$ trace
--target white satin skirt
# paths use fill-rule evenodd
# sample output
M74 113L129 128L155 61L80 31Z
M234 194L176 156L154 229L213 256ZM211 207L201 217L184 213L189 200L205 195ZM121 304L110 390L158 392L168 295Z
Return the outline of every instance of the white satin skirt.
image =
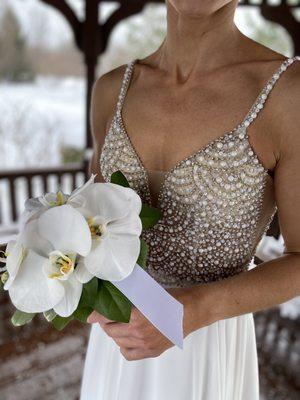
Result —
M97 323L92 326L86 358L81 390L81 400L259 400L259 385L257 352L253 313L243 315L218 321L208 326L193 332L184 339L184 349L182 350L174 346L163 353L158 357L132 361L128 361L124 358L115 342L106 334Z

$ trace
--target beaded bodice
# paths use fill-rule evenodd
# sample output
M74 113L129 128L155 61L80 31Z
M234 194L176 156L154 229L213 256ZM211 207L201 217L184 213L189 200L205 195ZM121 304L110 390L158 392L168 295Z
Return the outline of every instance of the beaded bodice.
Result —
M142 232L142 237L150 247L146 268L149 274L164 286L184 286L223 279L248 269L260 240L269 227L277 208L273 192L273 181L268 170L264 167L251 147L248 139L247 128L260 112L270 92L281 75L298 57L293 57L285 60L272 76L259 94L244 120L231 131L225 133L181 161L165 174L159 192L156 206L163 212L163 218L153 227ZM120 169L127 178L131 187L136 190L144 202L152 204L148 172L143 165L132 143L123 123L121 111L136 59L127 64L124 75L115 114L105 138L100 158L100 168L105 181L109 181L111 173Z

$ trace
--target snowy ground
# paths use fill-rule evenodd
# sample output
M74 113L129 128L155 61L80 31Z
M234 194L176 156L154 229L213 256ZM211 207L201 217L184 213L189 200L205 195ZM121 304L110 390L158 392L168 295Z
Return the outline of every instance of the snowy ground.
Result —
M7 169L18 169L22 168L59 165L61 161L60 150L63 146L70 146L84 149L85 143L84 131L85 127L85 87L84 80L79 78L72 78L38 77L35 82L22 84L0 83L0 136L1 146L0 171ZM0 182L0 229L11 225L10 214L10 208L8 192L8 182ZM22 211L26 193L26 181L18 181L18 192L17 201L18 209ZM36 180L33 184L34 195L41 195L41 183ZM65 191L70 193L70 181L67 176L63 181ZM51 188L56 186L55 179L51 176L50 183Z
M85 143L84 133L85 105L85 87L84 80L79 78L72 78L38 77L36 82L20 84L0 83L0 136L2 145L4 149L4 153L0 159L0 169L40 165L54 165L58 163L60 158L57 149L64 144L82 148Z

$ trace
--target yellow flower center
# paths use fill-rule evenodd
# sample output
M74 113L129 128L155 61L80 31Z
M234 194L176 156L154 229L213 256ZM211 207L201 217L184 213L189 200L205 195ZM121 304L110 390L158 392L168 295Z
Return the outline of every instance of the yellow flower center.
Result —
M4 286L5 284L9 278L9 275L7 271L3 272L5 273L2 273L1 277L1 281Z
M54 279L65 277L74 271L75 265L75 260L67 255L60 252L58 253L60 254L54 254L50 256L50 259L52 266L58 272L54 272L49 275L49 278Z
M57 194L57 205L59 206L65 204L65 200L62 192L60 191L58 191Z
M5 264L6 262L6 258L7 260L8 253L3 251L0 251L0 262Z
M100 224L95 223L94 219L93 218L89 218L88 221L87 220L90 230L91 234L93 238L100 238L105 232L105 226Z

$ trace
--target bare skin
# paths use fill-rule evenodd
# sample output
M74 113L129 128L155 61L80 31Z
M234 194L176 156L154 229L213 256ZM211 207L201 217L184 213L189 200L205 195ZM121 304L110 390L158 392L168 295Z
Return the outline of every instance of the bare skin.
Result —
M242 121L261 89L286 57L263 46L246 37L235 27L233 20L237 0L167 0L167 35L159 49L136 64L122 112L127 131L146 169L158 169L168 171L182 159L233 128ZM264 166L274 172L274 188L281 230L285 243L285 253L277 259L262 263L256 268L225 280L182 289L176 288L169 289L170 293L184 304L184 336L219 320L273 307L300 295L300 114L300 62L295 62L281 77L272 91L264 108L248 130L250 143ZM104 330L120 347L121 352L128 361L158 356L173 345L134 307L129 324L116 323L95 312L89 318L90 323L99 323ZM98 174L98 181L104 181L99 164L99 158L104 139L114 113L125 64L101 76L94 85L92 102L91 121L94 143L94 152L90 167L90 171Z

